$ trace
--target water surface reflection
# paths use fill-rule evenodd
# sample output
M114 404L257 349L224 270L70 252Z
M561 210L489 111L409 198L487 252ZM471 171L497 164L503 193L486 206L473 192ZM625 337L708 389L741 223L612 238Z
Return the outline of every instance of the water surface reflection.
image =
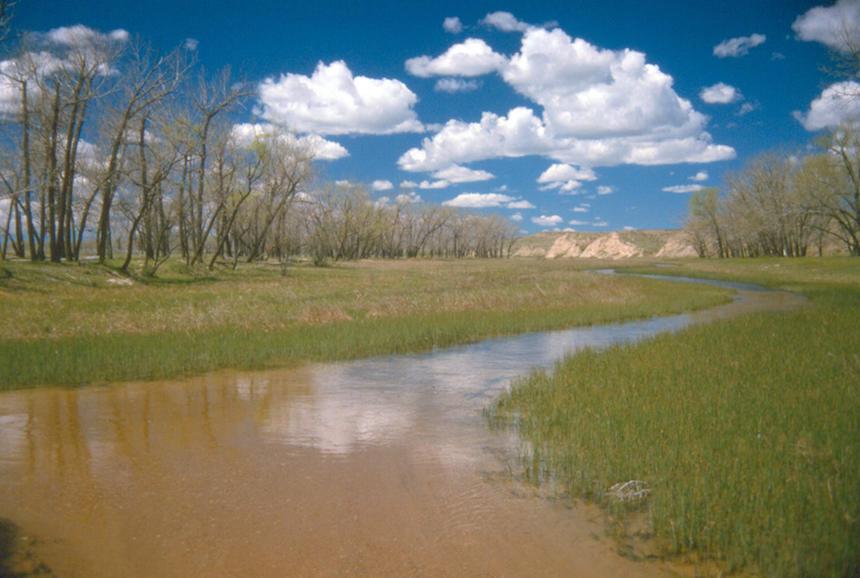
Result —
M549 367L570 350L628 342L700 321L757 309L791 307L797 300L786 293L743 291L733 304L702 313L506 338L430 353L258 372L222 372L178 381L89 388L22 391L0 395L0 514L39 538L39 554L59 576L215 576L354 575L659 576L669 571L659 565L631 563L616 554L611 543L592 538L602 530L587 507L571 510L550 500L536 500L513 482L504 482L505 458L516 454L517 441L511 434L488 432L480 412L512 379L535 367Z

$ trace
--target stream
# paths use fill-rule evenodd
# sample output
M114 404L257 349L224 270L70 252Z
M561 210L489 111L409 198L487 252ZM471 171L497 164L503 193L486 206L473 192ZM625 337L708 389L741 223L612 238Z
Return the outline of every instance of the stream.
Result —
M66 577L365 576L673 576L682 570L660 562L636 562L620 556L596 508L546 496L512 476L520 446L515 433L489 430L481 413L512 380L534 368L550 368L565 355L582 348L632 342L660 333L753 311L790 309L803 301L798 295L748 285L656 276L670 281L710 283L736 290L733 302L700 312L605 325L511 336L427 353L251 372L224 371L170 381L132 383L74 389L38 389L0 393L0 516L20 529L17 537L42 564L43 574Z

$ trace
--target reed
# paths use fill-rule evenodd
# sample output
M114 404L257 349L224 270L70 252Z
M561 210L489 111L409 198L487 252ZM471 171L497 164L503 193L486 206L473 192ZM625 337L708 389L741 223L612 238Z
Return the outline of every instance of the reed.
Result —
M706 268L715 276L805 289L811 305L789 313L761 313L690 328L635 344L579 353L561 361L553 371L535 373L514 384L490 412L495 423L516 426L530 449L524 453L524 472L533 478L551 476L571 493L617 509L607 491L616 482L644 480L651 491L643 506L657 547L667 554L690 554L716 560L723 570L789 578L810 576L844 578L860 571L860 304L860 279L853 261L788 263L784 261L735 264L727 262L683 265L675 272L687 274Z

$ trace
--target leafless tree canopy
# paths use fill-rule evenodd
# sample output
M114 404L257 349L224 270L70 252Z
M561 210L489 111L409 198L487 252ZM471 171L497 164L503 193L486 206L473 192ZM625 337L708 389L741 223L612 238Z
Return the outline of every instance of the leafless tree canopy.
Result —
M740 172L728 178L728 191L721 197L717 189L704 189L693 194L686 228L700 256L736 257L773 256L805 256L811 249L820 254L826 241L836 241L849 255L860 255L860 134L852 126L842 126L822 140L822 152L801 158L770 153L757 157Z
M254 94L248 85L235 79L228 68L211 74L195 65L194 50L184 47L162 54L122 31L102 33L83 27L68 27L59 41L48 34L23 34L13 44L4 41L6 55L0 64L0 237L0 258L11 256L33 260L76 261L89 254L103 262L117 258L126 272L140 256L144 273L152 275L172 255L192 266L236 265L239 261L309 257L315 262L372 257L391 258L424 256L499 257L508 255L516 230L501 218L461 214L439 206L412 203L378 204L362 188L338 189L315 179L313 153L290 133L276 129L251 139L234 131L235 115ZM0 36L8 30L10 3L0 0Z

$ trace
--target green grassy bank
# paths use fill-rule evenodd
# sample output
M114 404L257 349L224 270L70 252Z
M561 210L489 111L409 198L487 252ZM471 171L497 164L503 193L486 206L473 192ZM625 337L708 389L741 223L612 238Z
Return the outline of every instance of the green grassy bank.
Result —
M74 385L122 380L163 378L223 368L251 368L419 351L501 335L615 321L707 307L729 299L727 292L711 288L683 286L642 279L599 276L576 269L583 264L534 260L364 262L327 268L293 267L285 277L277 267L256 266L201 276L170 263L160 280L137 279L121 286L110 268L95 266L0 263L0 319L5 320L0 345L0 390L42 385Z
M857 259L804 260L691 261L661 272L726 278L801 289L811 298L810 306L786 313L761 313L694 327L639 343L599 352L582 352L563 361L550 373L537 373L519 382L497 404L493 414L503 421L512 419L533 448L527 468L556 476L574 496L586 497L617 509L606 490L619 481L644 480L651 492L642 504L660 552L708 557L725 570L775 577L855 577L860 569L860 263Z

